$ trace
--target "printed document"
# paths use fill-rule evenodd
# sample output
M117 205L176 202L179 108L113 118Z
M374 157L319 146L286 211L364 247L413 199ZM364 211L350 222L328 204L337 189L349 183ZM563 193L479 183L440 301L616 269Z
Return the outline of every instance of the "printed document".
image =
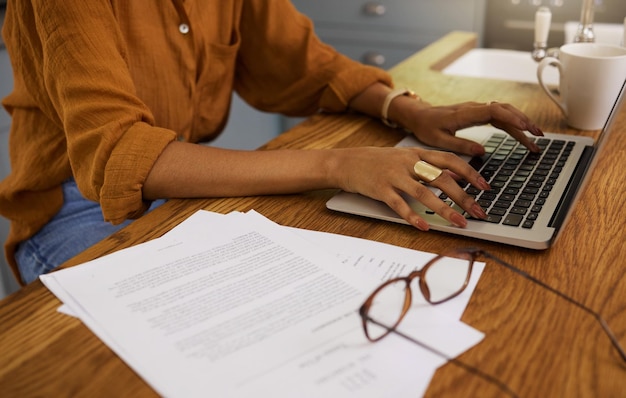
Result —
M393 333L375 344L366 340L357 310L372 290L385 279L396 273L402 274L422 265L434 255L363 240L282 227L254 212L224 215L201 210L162 237L80 265L41 276L43 283L105 343L161 395L171 397L217 396L222 397L317 397L325 395L346 397L423 396L433 373L447 360ZM458 320L482 270L479 266L466 292L445 306L430 306L414 294L415 303L401 326L403 333L454 358L479 342L485 335ZM350 244L335 246L336 241L352 242L352 250Z

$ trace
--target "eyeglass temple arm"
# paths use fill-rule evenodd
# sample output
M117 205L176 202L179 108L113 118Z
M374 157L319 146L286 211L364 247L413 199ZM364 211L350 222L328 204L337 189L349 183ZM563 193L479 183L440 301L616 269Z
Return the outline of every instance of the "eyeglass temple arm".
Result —
M465 363L455 358L450 357L444 353L419 341L408 335L393 328L380 323L366 315L364 315L368 321L373 323L412 342L429 351L465 369L466 370L479 376L490 382L496 384L501 389L513 397L518 397L518 395L508 387L508 386L498 379L490 375L471 365Z
M480 253L488 258L493 260L497 263L520 275L543 287L580 308L592 315L599 323L624 361L626 361L626 353L605 320L600 314L569 296L555 289L520 269L493 255L484 251Z

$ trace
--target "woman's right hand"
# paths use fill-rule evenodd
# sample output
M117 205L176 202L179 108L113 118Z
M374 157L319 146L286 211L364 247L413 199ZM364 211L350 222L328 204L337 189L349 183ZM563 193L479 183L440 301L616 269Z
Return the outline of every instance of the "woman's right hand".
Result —
M406 202L400 194L405 193L426 206L442 217L458 227L464 227L468 224L464 216L457 212L439 198L419 179L414 170L415 163L422 160L443 170L441 174L428 184L445 192L449 198L475 218L483 219L487 215L473 197L464 192L456 180L460 178L470 183L478 189L487 190L491 188L484 178L466 162L453 153L419 148L361 147L334 150L337 157L331 169L331 178L336 178L335 185L346 191L358 193L383 202L410 224L424 231L429 229L428 223L417 214Z

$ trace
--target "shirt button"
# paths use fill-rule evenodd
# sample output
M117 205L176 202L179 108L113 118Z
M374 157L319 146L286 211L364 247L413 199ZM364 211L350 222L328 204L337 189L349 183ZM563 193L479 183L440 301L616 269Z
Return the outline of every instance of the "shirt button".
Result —
M189 31L190 30L189 25L183 23L179 25L179 29L180 33L185 34L187 34Z

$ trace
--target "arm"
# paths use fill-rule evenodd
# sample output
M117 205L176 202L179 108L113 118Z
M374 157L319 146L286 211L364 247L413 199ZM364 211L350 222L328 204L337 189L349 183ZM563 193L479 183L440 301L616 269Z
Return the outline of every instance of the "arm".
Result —
M144 196L149 199L165 197L211 197L293 193L322 188L339 188L352 192L357 192L386 203L413 226L423 230L428 230L428 224L423 220L407 205L399 192L406 192L454 224L462 227L466 225L465 218L445 204L414 177L413 164L422 159L450 170L481 189L489 189L488 185L480 175L464 161L450 153L411 148L356 148L317 150L233 151L178 142L171 142L158 159L147 178L143 190ZM473 198L464 193L453 178L445 173L430 184L443 190L457 203L475 217L482 218L485 214Z

